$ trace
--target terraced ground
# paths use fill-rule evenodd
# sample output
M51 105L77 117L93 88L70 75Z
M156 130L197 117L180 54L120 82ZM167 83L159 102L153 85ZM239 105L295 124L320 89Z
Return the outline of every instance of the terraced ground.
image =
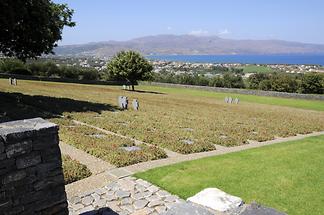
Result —
M71 144L77 148L81 149L90 154L108 162L118 167L125 166L145 161L159 159L168 157L163 150L153 146L148 146L143 144L137 145L141 150L127 151L126 152L125 147L134 147L135 143L134 141L101 132L96 129L81 125L77 125L70 120L57 118L50 121L60 125L60 139L64 142Z
M17 86L9 86L6 80L0 79L0 100L2 104L0 108L1 120L28 118L38 116L51 119L61 115L65 115L65 121L56 120L61 126L60 136L62 140L83 150L118 166L128 165L133 163L166 157L164 152L155 147L149 147L142 145L143 150L139 152L132 152L122 151L121 147L134 145L133 142L107 135L103 138L92 136L100 133L96 130L87 129L81 126L71 127L63 125L74 119L120 134L131 137L162 148L185 154L204 151L215 150L214 144L226 146L234 146L248 143L250 141L263 141L272 139L276 137L284 137L324 130L324 101L314 101L228 94L185 89L166 88L149 86L140 86L136 92L124 91L119 87L24 81L19 81ZM121 95L125 95L131 100L137 98L140 103L140 111L118 111L116 98ZM225 96L239 97L242 102L237 105L224 103Z

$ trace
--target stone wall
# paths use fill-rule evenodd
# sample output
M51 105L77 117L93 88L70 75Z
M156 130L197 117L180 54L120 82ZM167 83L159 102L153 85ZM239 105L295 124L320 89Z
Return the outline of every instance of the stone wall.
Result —
M36 76L20 75L14 74L0 73L0 78L5 79L12 78L16 78L18 81L18 86L19 84L19 80L27 80L42 81L51 82L70 83L84 84L103 85L122 85L126 84L125 82L121 81L110 81L90 80L83 80L64 78L58 78L50 77Z
M150 83L151 85L169 87L188 88L205 90L210 91L227 93L244 94L249 95L268 96L275 97L292 98L299 99L316 100L320 100L324 101L324 95L322 94L304 94L292 93L278 92L272 91L252 90L245 89L225 88L212 87L204 86L188 85L176 84L166 83L152 82Z
M58 129L57 125L48 122L40 118L26 120L14 121L0 124L0 180L1 184L0 189L0 214L6 215L13 214L35 214L44 215L55 214L59 215L68 214L66 197L62 167L61 153L59 148Z

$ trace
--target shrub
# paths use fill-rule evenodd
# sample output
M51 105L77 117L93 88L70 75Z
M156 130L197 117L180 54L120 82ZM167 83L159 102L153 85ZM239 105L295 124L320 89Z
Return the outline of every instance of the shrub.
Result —
M24 68L15 68L17 69L13 69L13 70L9 72L10 74L23 75L27 75L29 76L33 74L28 70Z
M89 169L84 165L75 160L71 159L71 157L66 155L63 155L62 158L63 172L64 174L65 184L69 184L74 182L88 177L91 176L91 173Z
M0 63L0 71L6 73L10 73L14 71L14 70L21 69L26 69L26 68L23 62L19 60L12 58L5 58L7 59L2 59Z
M324 94L324 84L323 86L324 80L324 75L323 75L316 73L310 73L304 75L301 81L300 91L303 93Z

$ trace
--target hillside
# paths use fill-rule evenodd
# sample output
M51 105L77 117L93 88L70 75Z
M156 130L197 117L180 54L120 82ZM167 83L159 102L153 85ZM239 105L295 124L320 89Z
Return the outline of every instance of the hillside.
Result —
M168 55L177 54L191 55L198 54L220 55L243 54L313 54L324 53L324 45L314 44L307 44L303 43L278 40L241 40L225 39L215 36L207 36L201 37L189 35L157 35L138 38L127 41L113 41L73 45L59 46L54 50L57 55L79 55L103 57L108 57L113 55L120 50L126 50L130 49L139 51L143 54L164 54Z

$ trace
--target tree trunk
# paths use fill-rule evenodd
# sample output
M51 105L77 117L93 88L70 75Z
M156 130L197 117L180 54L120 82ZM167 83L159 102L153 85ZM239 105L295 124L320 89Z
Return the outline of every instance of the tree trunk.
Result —
M136 90L134 89L134 85L132 83L132 91Z

